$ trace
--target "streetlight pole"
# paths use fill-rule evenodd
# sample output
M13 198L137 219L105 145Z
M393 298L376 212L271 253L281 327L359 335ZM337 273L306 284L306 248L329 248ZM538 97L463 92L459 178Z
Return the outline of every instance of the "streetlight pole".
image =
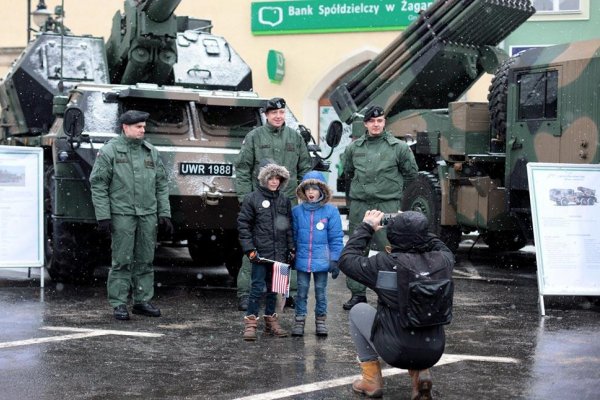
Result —
M27 3L27 40L26 44L28 44L30 40L31 24L31 0L28 0Z

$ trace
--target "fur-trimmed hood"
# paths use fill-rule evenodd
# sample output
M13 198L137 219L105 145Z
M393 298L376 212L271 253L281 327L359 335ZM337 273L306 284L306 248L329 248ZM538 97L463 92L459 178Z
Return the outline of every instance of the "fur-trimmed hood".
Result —
M267 183L268 179L275 176L279 176L281 178L280 183L278 190L285 188L289 181L290 175L288 171L285 167L278 165L274 163L270 163L261 167L258 174L258 179L260 186L267 188Z
M331 200L332 196L332 192L326 182L325 178L321 172L315 171L309 171L304 177L302 182L298 186L296 190L296 194L299 199L303 202L308 202L305 192L306 187L309 185L317 185L319 188L323 195L323 199L320 200L319 204L326 204Z

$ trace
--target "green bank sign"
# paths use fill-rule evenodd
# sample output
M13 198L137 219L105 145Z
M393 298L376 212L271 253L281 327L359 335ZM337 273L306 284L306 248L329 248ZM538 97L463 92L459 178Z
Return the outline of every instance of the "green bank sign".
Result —
M251 7L251 23L252 33L258 35L304 33L315 33L357 31L372 31L395 30L403 29L418 17L418 13L431 5L434 1L386 0L360 0L348 1L316 0L292 1L252 2Z

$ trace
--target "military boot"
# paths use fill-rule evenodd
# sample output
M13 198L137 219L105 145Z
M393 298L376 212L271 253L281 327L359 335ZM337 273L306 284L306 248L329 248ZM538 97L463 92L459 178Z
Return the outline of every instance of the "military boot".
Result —
M258 319L255 315L244 316L244 328L243 339L246 341L255 341L257 338L257 327Z
M412 383L412 389L411 400L432 400L433 398L431 393L432 385L432 381L431 374L428 368L424 370L408 370Z
M317 316L315 320L316 327L316 331L315 332L317 336L328 336L328 330L326 324L326 315L321 315L323 316Z
M152 317L160 317L161 313L160 309L152 305L152 304L148 302L144 302L142 303L134 304L132 308L132 313L135 314L147 316Z
M130 318L127 308L124 304L121 304L114 308L113 314L115 319L120 320L129 320Z
M353 382L352 386L353 392L360 393L372 398L379 398L383 396L383 380L379 360L360 362L360 364L362 371L362 379L356 380Z
M345 310L349 310L357 304L360 303L366 303L367 301L366 296L362 295L355 295L353 294L351 298L345 303L343 305L343 309Z
M278 337L288 337L288 332L282 329L278 321L278 317L275 312L272 316L266 315L264 316L265 324L265 328L264 333L270 335Z
M299 337L304 335L304 330L306 317L304 316L296 316L295 318L295 322L293 327L291 333L292 336Z
M247 311L247 310L249 303L249 296L247 295L243 295L238 298L238 310L241 311Z
M294 298L290 296L291 297L286 298L285 302L284 307L289 308L295 309L295 302Z

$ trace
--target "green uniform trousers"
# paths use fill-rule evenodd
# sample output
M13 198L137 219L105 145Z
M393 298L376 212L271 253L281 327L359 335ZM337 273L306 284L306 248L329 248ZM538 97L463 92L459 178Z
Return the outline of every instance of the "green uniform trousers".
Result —
M238 273L237 280L237 294L238 298L242 296L249 296L251 287L251 273L252 267L248 257L244 255L242 261L242 265ZM297 292L297 277L296 270L292 270L290 274L290 297L295 297Z
M119 215L113 214L111 218L112 224L112 263L109 273L107 283L108 300L112 308L126 303L131 290L134 305L135 304L151 301L154 294L154 275L153 264L157 232L157 214L143 215Z
M386 213L397 213L400 209L401 204L400 200L377 201L367 202L351 200L349 214L349 231L351 235L362 222L366 211L375 209ZM387 239L385 229L379 229L373 236L369 248L379 251L384 251L389 242ZM346 277L346 285L353 295L366 296L366 287L358 282ZM368 255L369 249L365 249L365 255Z

